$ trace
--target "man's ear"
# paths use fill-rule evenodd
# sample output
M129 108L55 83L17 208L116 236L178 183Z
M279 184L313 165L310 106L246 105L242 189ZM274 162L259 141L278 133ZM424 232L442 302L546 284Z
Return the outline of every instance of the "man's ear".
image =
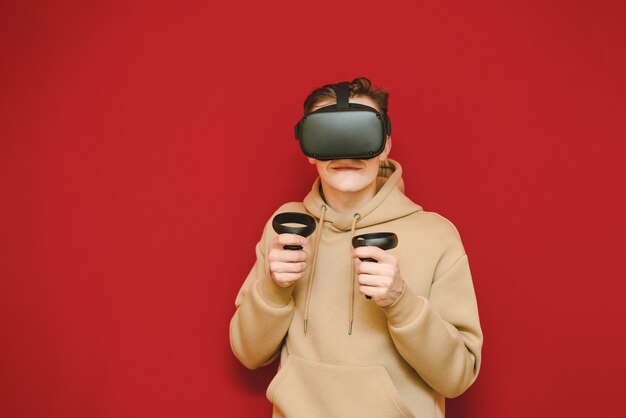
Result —
M384 150L379 155L379 161L383 161L387 159L392 147L391 136L387 136Z
M307 157L307 158L309 162L309 163L314 165L315 164L317 160L313 158L309 157Z

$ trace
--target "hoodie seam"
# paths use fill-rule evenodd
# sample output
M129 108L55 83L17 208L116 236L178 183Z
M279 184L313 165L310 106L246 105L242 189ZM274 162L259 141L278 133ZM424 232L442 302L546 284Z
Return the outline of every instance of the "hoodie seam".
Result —
M468 258L467 254L464 252L451 264L452 265L437 277L437 278L433 277L433 279L431 283L431 285L436 283L437 282L443 277L449 273L463 258ZM440 259L439 262L441 261Z

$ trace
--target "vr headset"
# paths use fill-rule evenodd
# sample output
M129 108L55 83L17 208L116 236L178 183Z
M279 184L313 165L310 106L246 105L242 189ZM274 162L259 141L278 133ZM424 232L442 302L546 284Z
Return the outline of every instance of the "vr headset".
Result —
M354 103L349 103L350 83L341 81L336 88L337 104L323 107L304 116L295 127L295 138L299 140L300 146L306 156L319 160L348 159L370 159L384 151L386 136L391 134L391 123L387 114L382 114L372 107Z

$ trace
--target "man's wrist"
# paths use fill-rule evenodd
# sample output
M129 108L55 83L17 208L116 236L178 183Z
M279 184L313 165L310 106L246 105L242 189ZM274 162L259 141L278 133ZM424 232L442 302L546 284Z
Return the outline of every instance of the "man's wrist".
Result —
M383 300L387 301L389 302L382 305L378 305L382 308L387 308L395 304L399 300L403 293L406 285L403 279L400 279L398 283L395 288L390 290Z
M279 286L270 275L261 280L258 286L258 290L262 298L269 304L276 307L282 307L288 304L291 298L294 286L284 287Z

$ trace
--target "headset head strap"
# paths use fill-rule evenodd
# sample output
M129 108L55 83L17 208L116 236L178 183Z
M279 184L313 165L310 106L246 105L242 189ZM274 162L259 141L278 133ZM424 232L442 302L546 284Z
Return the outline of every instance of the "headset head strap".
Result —
M337 98L337 109L344 109L349 107L350 82L340 82L335 89L336 94Z

